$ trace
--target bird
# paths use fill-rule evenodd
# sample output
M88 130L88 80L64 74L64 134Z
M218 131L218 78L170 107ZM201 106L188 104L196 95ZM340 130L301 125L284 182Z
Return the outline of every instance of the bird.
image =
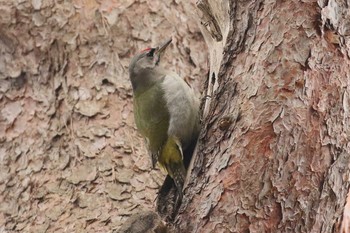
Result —
M113 233L115 232L120 233L169 233L176 232L171 228L172 227L165 224L157 213L147 210L149 211L142 211L138 213L136 213L129 217L123 224L118 231L113 231Z
M181 202L184 183L187 171L184 162L184 155L184 151L196 142L200 131L199 118L199 106L200 102L192 88L176 73L163 67L162 60L165 50L171 44L172 40L171 38L155 47L149 47L139 52L131 59L129 67L129 77L131 82L133 93L133 105L134 117L137 129L145 139L148 150L150 154L153 168L158 164L174 181L180 202ZM186 162L190 158L185 158Z

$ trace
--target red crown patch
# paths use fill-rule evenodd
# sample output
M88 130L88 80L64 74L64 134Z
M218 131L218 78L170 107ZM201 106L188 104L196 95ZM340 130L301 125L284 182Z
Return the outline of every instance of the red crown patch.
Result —
M146 48L140 51L140 53L147 52L145 51L150 51L152 49L149 47L147 48Z

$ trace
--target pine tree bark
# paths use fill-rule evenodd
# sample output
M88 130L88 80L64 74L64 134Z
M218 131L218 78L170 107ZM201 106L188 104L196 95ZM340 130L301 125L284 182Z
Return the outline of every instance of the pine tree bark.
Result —
M168 0L76 0L69 1L55 0L44 0L14 1L0 0L0 233L25 232L115 232L122 227L130 216L135 216L130 220L142 218L152 227L160 222L153 212L157 193L165 175L158 170L153 170L143 140L135 129L132 102L132 90L128 72L129 59L139 51L150 46L154 46L171 37L173 42L162 59L162 64L176 72L194 86L198 86L206 70L207 56L204 43L196 22L189 14L195 8L191 3ZM140 229L140 224L136 224L130 229Z
M346 1L227 1L199 0L196 5L200 10L202 28L210 53L210 72L207 89L209 97L205 105L202 130L197 150L189 176L184 201L176 223L183 232L220 232L338 232L349 186L349 158L350 146L349 141L350 129L349 125L350 83L349 49L350 21L349 7Z

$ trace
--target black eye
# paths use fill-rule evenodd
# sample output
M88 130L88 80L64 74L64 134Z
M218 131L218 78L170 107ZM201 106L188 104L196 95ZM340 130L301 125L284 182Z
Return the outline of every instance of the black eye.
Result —
M155 48L152 48L147 54L148 57L153 57L154 56Z

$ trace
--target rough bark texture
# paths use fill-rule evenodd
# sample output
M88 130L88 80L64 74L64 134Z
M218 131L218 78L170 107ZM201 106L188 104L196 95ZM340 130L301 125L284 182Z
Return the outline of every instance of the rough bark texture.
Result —
M206 105L203 129L186 191L184 203L177 222L182 231L193 232L338 232L349 186L350 84L350 39L350 3L345 1L227 1L199 0L197 4L201 10L203 31L210 53L210 79L208 83L208 94L211 98Z
M165 176L158 171L151 171L150 159L144 148L143 142L135 131L132 110L132 93L127 70L130 57L137 51L156 44L172 36L173 44L168 50L165 57L166 64L196 86L201 82L207 62L206 48L195 20L190 15L195 10L192 4L178 1L132 0L81 0L67 1L55 0L10 1L0 0L0 232L108 232L119 227L129 215L144 210L153 209L156 193Z

